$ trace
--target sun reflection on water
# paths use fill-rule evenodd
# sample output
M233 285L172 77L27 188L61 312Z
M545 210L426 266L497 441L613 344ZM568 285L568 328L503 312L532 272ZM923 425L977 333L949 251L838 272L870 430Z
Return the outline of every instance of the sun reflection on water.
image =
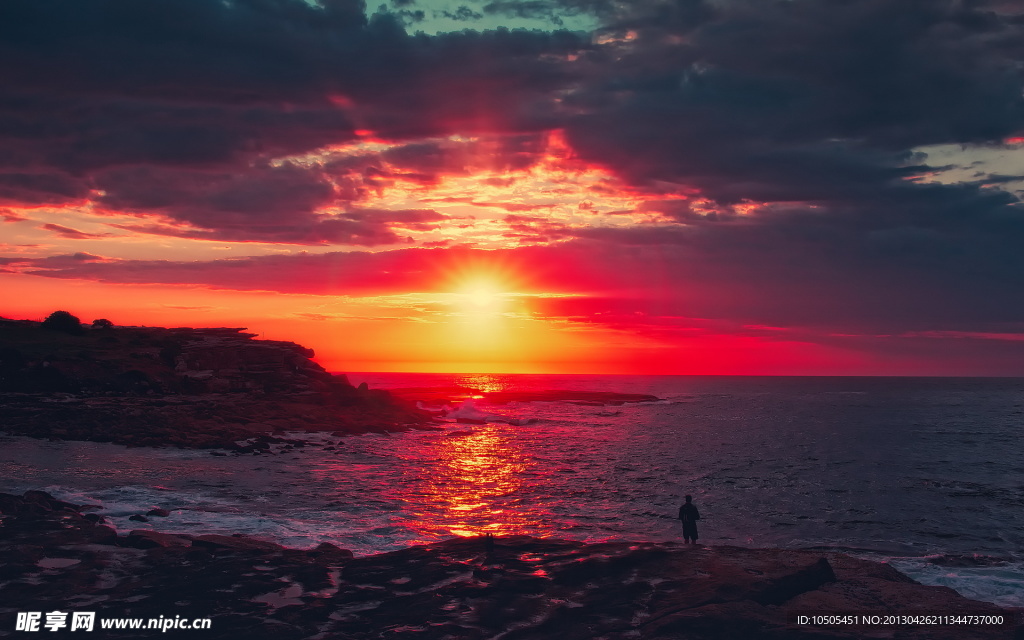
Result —
M406 525L427 542L454 535L466 537L491 533L497 535L528 533L539 534L544 527L545 514L527 505L521 505L519 495L524 482L524 473L534 465L512 434L484 425L467 435L446 435L433 439L431 455L437 462L420 476L419 482L398 488L412 520Z
M476 389L484 393L493 393L507 390L512 387L512 382L507 376L492 374L464 374L454 376L455 383L460 386L468 387Z

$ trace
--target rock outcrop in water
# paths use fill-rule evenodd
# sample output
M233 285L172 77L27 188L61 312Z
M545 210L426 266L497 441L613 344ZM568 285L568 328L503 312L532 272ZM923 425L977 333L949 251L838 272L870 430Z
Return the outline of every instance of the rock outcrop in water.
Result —
M254 339L255 335L236 328L207 328L96 327L77 335L44 330L35 322L0 320L0 429L13 434L50 438L102 441L145 446L174 445L193 448L234 447L234 442L278 430L323 430L350 433L399 430L428 419L427 415L381 391L354 387L342 376L331 375L311 359L314 352L295 343Z
M478 398L492 404L506 404L514 402L560 402L588 406L620 406L630 403L654 402L662 399L654 395L600 391L562 390L488 391L464 386L396 388L390 391L397 397L430 405L451 405Z
M972 640L1021 638L1020 612L969 600L947 588L922 586L888 566L831 553L622 542L594 544L523 537L459 539L361 558L328 543L305 552L242 536L165 534L145 529L122 535L99 522L99 517L37 490L18 496L0 493L0 624L12 631L17 612L96 612L97 621L113 618L211 620L203 638L472 640L490 638L509 640L671 639L718 640L878 638ZM1000 626L915 624L858 626L797 624L792 616L802 612L890 615L929 613L1001 616L1012 622ZM150 639L156 631L119 629L109 637Z

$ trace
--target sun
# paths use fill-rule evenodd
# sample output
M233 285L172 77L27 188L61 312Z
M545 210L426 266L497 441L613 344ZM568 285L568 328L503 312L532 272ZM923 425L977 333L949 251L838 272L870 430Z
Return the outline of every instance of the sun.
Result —
M502 308L507 296L503 288L494 281L486 278L475 278L468 281L458 289L457 293L463 305L467 310L479 312L497 311Z
M488 253L484 255L462 255L440 267L439 287L449 298L453 307L460 315L480 320L484 318L496 318L508 313L514 313L522 307L524 297L530 289L529 270L517 261L508 260L499 253Z

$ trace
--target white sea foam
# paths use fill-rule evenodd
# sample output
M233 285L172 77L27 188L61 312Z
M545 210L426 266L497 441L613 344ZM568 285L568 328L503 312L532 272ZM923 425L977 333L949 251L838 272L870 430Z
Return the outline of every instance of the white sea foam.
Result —
M957 567L941 566L931 563L928 558L900 558L890 560L891 565L910 577L924 584L950 587L968 598L985 601L1008 607L1024 607L1024 562L1012 561L991 566L971 567Z
M447 411L446 417L455 419L486 420L493 417L492 414L479 410L476 406L474 400L469 399L464 401L455 408Z

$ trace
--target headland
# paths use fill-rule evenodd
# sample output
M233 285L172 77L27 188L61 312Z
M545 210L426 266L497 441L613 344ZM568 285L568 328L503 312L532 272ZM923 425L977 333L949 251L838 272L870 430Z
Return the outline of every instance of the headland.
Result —
M272 433L287 431L328 431L341 435L408 430L424 424L431 416L382 390L355 387L342 375L332 375L312 359L314 352L293 342L262 340L240 328L178 328L93 326L73 332L46 329L42 323L0 319L0 428L7 433L41 438L109 442L134 446L174 446L187 448L264 449Z

